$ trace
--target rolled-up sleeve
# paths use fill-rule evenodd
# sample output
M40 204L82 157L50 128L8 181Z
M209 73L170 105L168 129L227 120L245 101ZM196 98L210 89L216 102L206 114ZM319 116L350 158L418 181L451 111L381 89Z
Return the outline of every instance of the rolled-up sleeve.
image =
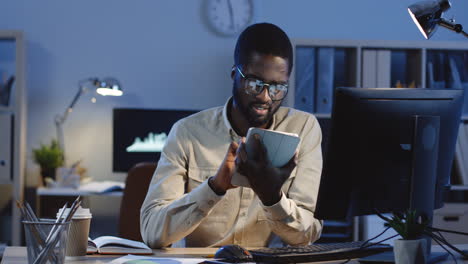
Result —
M277 203L271 206L262 206L265 215L269 222L273 232L281 238L286 243L292 245L303 245L317 240L321 234L323 223L314 217L314 215L322 168L321 136L321 129L315 117L310 116L304 126L301 141L295 175L289 188L286 193L283 193L281 200Z
M206 180L188 193L185 193L185 188L187 181L187 164L185 158L186 148L188 144L188 139L186 131L179 122L174 125L169 134L166 145L163 149L157 168L154 174L144 202L141 208L140 217L141 235L146 244L153 248L158 248L168 246L190 234L209 213L212 209L222 197L217 195L209 186Z

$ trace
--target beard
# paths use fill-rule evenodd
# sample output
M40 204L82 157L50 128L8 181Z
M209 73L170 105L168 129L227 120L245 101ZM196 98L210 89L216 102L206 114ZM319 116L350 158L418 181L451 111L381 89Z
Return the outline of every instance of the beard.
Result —
M270 101L268 105L267 113L264 115L258 115L253 106L258 105L265 105L265 103L257 101L250 102L246 103L242 100L242 96L250 96L242 92L241 89L236 89L235 84L233 87L233 100L244 117L247 120L249 127L261 127L268 124L271 121L274 114L279 108L281 104L274 104Z

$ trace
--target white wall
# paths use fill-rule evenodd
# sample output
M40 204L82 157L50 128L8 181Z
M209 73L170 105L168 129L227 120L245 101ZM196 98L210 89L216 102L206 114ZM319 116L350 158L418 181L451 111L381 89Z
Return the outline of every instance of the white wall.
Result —
M56 135L53 120L55 115L63 112L76 92L78 80L92 76L114 76L120 80L125 90L125 96L118 98L98 98L98 104L90 104L91 95L86 95L77 105L64 126L67 151L70 162L82 159L91 176L97 180L124 180L125 174L112 172L112 107L202 109L223 104L232 91L229 74L236 37L221 37L212 33L205 24L203 17L203 0L142 0L138 1L108 0L94 1L90 0L72 1L46 0L10 0L0 2L0 28L23 30L27 41L27 60L28 120L27 147L28 153L41 142L47 142ZM308 0L256 0L256 22L267 21L279 25L293 38L352 39L419 40L423 38L407 14L406 7L415 1L405 0L362 0L348 1L330 0L326 1ZM453 6L447 17L454 15L458 22L468 27L468 16L462 12L468 10L468 1L452 0ZM429 41L450 40L468 41L461 36L440 28L436 35ZM38 166L33 164L29 154L27 185L37 185Z

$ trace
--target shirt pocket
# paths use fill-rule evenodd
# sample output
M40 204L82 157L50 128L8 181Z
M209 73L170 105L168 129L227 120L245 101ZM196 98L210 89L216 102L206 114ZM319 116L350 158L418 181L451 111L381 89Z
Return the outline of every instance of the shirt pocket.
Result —
M204 168L190 167L188 171L188 177L187 188L186 192L189 192L200 185L200 184L206 180L210 177L215 175L217 170L217 168L212 168L208 167Z

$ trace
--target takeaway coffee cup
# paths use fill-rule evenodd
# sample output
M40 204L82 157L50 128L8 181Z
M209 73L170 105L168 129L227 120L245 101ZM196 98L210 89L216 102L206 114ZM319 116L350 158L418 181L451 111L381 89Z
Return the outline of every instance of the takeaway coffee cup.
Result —
M90 212L89 208L85 208L79 207L75 214L73 215L68 234L66 256L71 257L80 256L84 256L86 255L88 240L91 219L92 215ZM66 208L63 216L67 215L70 209L71 208ZM57 214L57 218L61 216L62 210L61 208Z

